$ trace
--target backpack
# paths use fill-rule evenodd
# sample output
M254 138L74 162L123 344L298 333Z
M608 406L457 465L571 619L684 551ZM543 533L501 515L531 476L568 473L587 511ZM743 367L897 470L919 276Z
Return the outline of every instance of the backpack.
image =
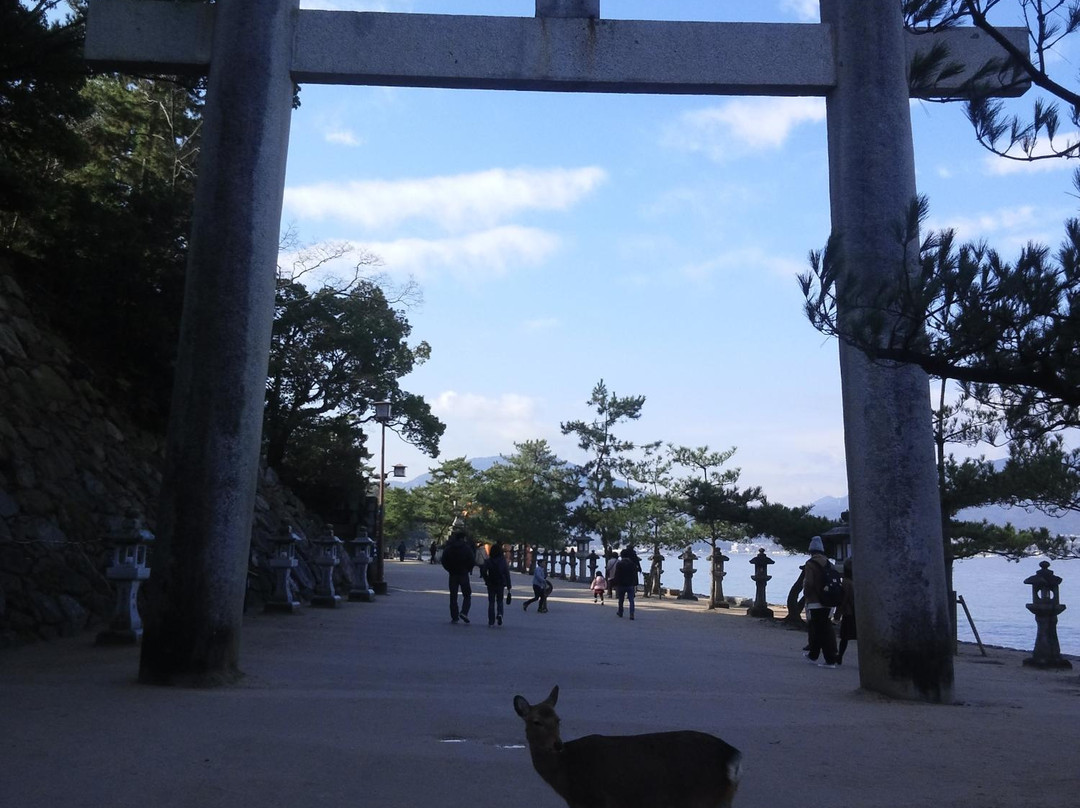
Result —
M823 575L820 593L820 602L822 606L830 608L837 607L842 604L844 597L843 581L840 572L831 564L827 564L823 569Z

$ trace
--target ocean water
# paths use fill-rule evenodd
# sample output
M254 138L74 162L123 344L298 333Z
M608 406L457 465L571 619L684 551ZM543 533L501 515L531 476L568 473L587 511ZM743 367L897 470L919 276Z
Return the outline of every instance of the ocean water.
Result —
M992 556L966 559L954 563L954 587L966 603L983 644L1031 651L1037 634L1035 618L1024 606L1031 601L1031 587L1023 583L1024 579L1037 572L1044 558L1034 557L1015 562ZM1058 617L1057 633L1062 653L1080 656L1080 559L1050 561L1052 572L1062 579L1059 592L1060 602L1067 607ZM758 545L742 545L726 553L731 560L725 563L724 595L753 599L757 587L752 579L754 567L749 560L757 555ZM773 604L785 604L788 592L807 557L803 554L792 555L766 546L766 554L775 562L767 569L772 578L768 583L767 600ZM709 551L708 544L694 549L700 558L694 562L693 591L699 594L709 593L711 586L710 564L706 557ZM681 589L683 585L682 560L672 555L666 557L661 582L664 587ZM958 606L958 636L961 641L974 642L975 638L962 609Z

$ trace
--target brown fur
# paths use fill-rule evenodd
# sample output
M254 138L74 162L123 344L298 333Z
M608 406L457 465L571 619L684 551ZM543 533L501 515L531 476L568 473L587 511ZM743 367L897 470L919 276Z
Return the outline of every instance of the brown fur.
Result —
M735 748L713 735L695 731L678 731L625 736L589 735L563 743L559 733L559 718L554 709L559 694L557 685L545 701L532 705L520 695L514 698L514 709L525 722L527 739L534 767L543 779L566 801L569 808L730 808L738 784L741 755Z

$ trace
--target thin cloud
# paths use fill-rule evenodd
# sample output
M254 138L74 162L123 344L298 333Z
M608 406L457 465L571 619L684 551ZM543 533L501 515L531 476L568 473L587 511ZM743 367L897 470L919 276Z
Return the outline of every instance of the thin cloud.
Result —
M790 12L799 20L803 22L818 22L819 18L820 0L782 0L780 7L782 11Z
M1047 157L1055 152L1046 140L1040 140L1033 151L1034 156L1047 158L1035 160L1021 160L1006 158L993 154L987 154L983 159L983 165L986 173L991 176L1000 176L1072 170L1073 166L1072 161L1064 158ZM1059 150L1076 144L1080 138L1080 134L1076 132L1055 138ZM1014 149L1012 153L1023 154L1018 150Z
M533 210L561 211L570 208L606 180L606 172L597 166L572 169L493 169L475 173L406 180L370 180L339 183L329 182L286 188L285 205L292 215L300 218L344 220L371 229L396 226L408 221L432 221L449 232L494 226L524 211Z
M684 113L675 124L670 126L664 136L665 145L682 150L704 154L716 162L723 162L749 153L775 150L782 147L796 127L805 123L819 123L825 121L825 104L821 98L747 98L730 101L720 105Z
M513 443L533 439L550 428L538 422L536 402L530 397L514 393L505 393L495 396L459 392L451 390L438 394L431 402L432 413L453 426L456 435L468 434L476 436L469 441L474 450L472 457L484 454L508 453Z
M544 318L538 318L527 320L522 323L522 328L526 331L532 332L553 330L561 327L562 322L559 318L553 317L548 317Z
M770 254L756 247L751 247L728 252L707 261L684 265L677 271L680 278L697 283L706 283L721 275L751 271L759 274L763 273L780 278L791 278L806 270L804 262L796 261L786 257Z
M444 239L428 239L410 238L365 244L366 248L383 259L387 272L412 274L423 279L447 273L460 280L481 281L504 276L515 268L539 265L560 247L562 241L555 234L539 229L510 225Z
M327 142L352 147L358 147L364 142L355 133L350 130L339 129L328 131L324 134L324 138Z
M1002 208L966 216L958 216L942 219L932 218L928 225L933 230L954 229L960 242L986 240L989 245L1000 252L1006 260L1011 260L1011 254L1031 242L1053 245L1059 241L1062 233L1061 223L1068 214L1067 210L1056 212L1031 205L1022 205L1011 208Z

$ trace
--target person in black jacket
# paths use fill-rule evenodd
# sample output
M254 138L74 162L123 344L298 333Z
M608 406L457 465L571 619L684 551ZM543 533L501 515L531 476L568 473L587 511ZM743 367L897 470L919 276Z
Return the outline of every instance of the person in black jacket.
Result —
M475 551L465 532L461 530L455 530L451 534L442 554L442 566L447 570L450 599L450 608L451 622L456 624L460 620L466 624L470 622L468 616L471 605L472 592L469 577L475 564ZM458 603L458 592L459 588L462 595L460 610Z
M510 591L511 585L509 567L505 557L503 547L500 542L496 542L490 549L488 557L481 568L481 573L487 587L488 601L488 626L502 625L504 612L503 601L503 592L506 591L506 603L510 603Z
M640 562L635 553L630 548L625 548L620 553L619 559L613 568L613 576L618 602L617 616L622 618L624 611L624 599L629 599L629 620L635 620L635 588L639 582Z

